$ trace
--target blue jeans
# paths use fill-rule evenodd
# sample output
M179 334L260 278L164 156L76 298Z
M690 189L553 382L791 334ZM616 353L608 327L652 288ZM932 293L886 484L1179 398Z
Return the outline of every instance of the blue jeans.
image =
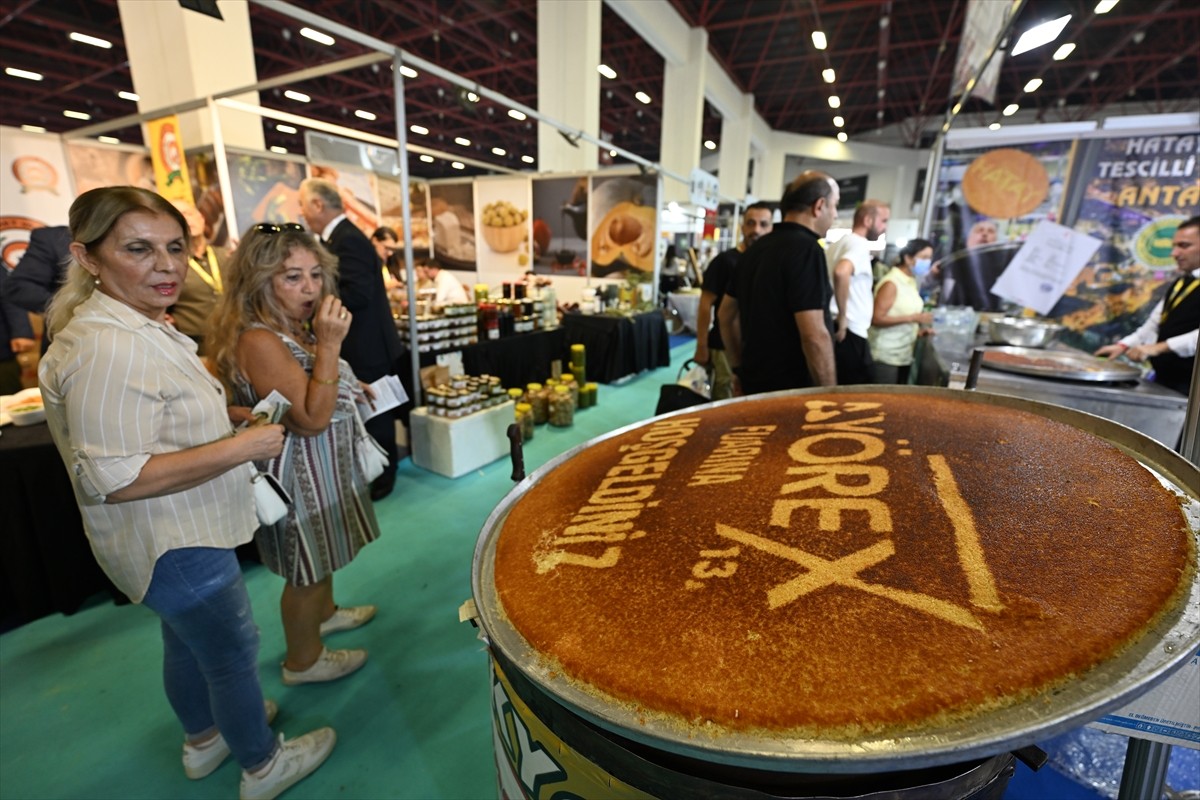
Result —
M237 762L245 769L255 769L272 757L276 744L266 720L257 668L259 634L234 550L211 548L184 548L169 551L158 559L144 603L161 617L164 648L164 684L168 699L190 740L201 738L215 729L221 732Z

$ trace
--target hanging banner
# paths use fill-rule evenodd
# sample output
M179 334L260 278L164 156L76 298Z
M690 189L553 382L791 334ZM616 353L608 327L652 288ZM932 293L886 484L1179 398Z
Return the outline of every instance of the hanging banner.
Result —
M32 230L43 226L66 224L68 210L74 196L70 186L61 138L55 135L26 133L14 128L0 128L0 171L5 177L0 183L0 267L12 269L24 254Z
M150 147L156 187L159 194L169 200L179 200L190 203L194 201L184 154L183 144L180 138L178 117L174 115L147 121L147 136Z
M950 95L956 99L965 90L968 83L976 74L995 44L997 32L1003 29L1013 8L1013 3L994 0L969 0L965 17ZM988 63L986 68L971 90L972 95L994 106L1003 53L998 50Z

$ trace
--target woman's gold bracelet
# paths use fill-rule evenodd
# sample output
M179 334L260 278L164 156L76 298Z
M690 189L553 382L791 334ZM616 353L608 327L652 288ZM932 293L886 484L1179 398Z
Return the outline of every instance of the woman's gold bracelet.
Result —
M310 376L310 380L318 384L323 385L336 385L340 382L339 379L325 380L317 378L314 376Z

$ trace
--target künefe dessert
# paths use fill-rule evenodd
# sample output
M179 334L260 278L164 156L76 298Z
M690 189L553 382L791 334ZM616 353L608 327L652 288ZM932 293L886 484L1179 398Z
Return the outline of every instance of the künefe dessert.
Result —
M1027 699L1097 665L1132 644L1160 615L1177 613L1195 569L1195 544L1176 495L1133 459L1091 433L1024 411L941 396L874 393L835 393L760 399L659 419L592 446L554 469L514 504L495 543L494 586L510 624L554 667L588 690L692 725L836 739L927 728Z

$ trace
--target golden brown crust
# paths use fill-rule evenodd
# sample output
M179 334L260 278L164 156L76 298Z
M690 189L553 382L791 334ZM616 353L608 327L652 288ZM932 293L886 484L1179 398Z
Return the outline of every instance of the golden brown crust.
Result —
M754 400L652 423L589 448L550 473L513 506L497 543L494 584L512 626L567 674L612 696L692 722L843 737L866 731L912 729L1014 702L1092 667L1134 641L1179 592L1195 563L1194 547L1176 498L1137 462L1091 434L1029 413L952 399L863 393Z

